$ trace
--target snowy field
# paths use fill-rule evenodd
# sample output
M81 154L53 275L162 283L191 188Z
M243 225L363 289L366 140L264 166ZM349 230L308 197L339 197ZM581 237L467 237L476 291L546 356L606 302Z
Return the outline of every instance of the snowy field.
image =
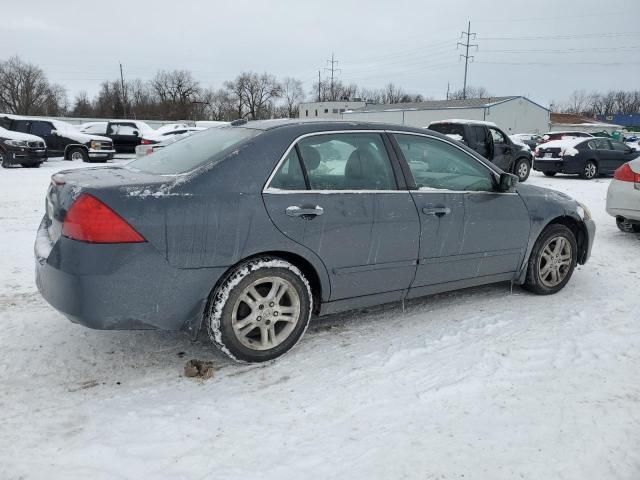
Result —
M238 366L225 360L205 341L193 343L181 333L94 331L72 324L41 300L34 283L32 243L43 212L45 191L51 174L61 169L86 167L78 163L51 160L39 169L0 169L0 479L332 479L640 479L640 236L620 233L604 209L608 178L589 182L569 177L546 178L534 171L530 183L564 191L589 205L599 228L590 263L578 268L567 288L553 297L539 297L502 284L417 300L405 305L339 315L316 321L294 351L272 365ZM213 378L204 381L183 377L184 364L190 359L212 360L216 369Z

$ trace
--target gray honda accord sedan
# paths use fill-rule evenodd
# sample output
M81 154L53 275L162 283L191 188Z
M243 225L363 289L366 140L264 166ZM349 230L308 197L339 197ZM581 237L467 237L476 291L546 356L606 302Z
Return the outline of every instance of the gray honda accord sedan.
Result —
M537 294L555 294L567 284L576 265L587 262L596 228L586 207L560 192L517 183L517 177L503 172L470 149L436 132L394 125L333 121L260 121L204 131L127 165L66 171L54 175L46 197L46 211L35 241L37 284L43 298L74 322L98 329L183 329L195 337L203 327L217 346L238 361L259 362L275 358L291 349L303 334L313 314L321 315L495 282L512 281Z

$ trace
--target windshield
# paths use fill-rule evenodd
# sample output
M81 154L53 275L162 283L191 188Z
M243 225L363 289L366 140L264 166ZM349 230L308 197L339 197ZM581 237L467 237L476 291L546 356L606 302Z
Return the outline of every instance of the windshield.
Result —
M129 167L155 174L166 175L186 173L206 163L215 162L220 160L236 147L261 133L259 130L235 127L211 129L191 135L187 138L172 144L149 155L133 161L129 163Z

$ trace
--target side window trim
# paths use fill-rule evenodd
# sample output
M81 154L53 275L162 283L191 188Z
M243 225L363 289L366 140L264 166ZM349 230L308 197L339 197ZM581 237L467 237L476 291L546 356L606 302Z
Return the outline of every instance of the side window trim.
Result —
M385 138L386 130L356 129L358 130L333 130L303 134L295 138L289 145L282 156L273 169L262 189L262 193L274 194L325 193L338 193L342 194L349 193L409 193L408 189L404 189L400 187L400 182L395 173L393 166L393 156L388 152L388 148L385 142ZM307 178L306 170L298 145L301 139L317 136L341 134L359 134L378 134L385 147L396 184L396 189L392 190L311 190L309 183L306 190L282 190L275 188L271 188L272 181L289 154L295 148L305 177L305 183L307 182ZM409 133L407 132L398 132L401 133Z
M299 147L299 143L296 141L294 148L297 154L298 162L300 166L303 175L306 188L307 191L310 191L311 189L307 171L303 160L302 153Z
M409 165L396 140L395 135L410 135L418 137L425 137L431 139L440 141L456 148L473 160L487 169L490 175L495 189L498 181L497 172L485 163L479 160L460 147L446 140L431 135L413 132L408 132L389 130L387 132L393 140L394 146L398 152L399 161L402 163L402 169L405 175L409 175L407 180L408 190L412 191L442 193L469 193L478 194L482 193L503 194L513 195L515 193L492 191L494 192L471 191L462 191L430 189L420 190L415 182L415 178L411 172Z

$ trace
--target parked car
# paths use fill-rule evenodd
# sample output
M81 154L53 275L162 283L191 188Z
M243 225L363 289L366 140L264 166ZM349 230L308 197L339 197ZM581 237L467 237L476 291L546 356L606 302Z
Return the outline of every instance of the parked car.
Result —
M640 158L624 164L615 170L614 177L608 187L606 203L606 210L611 216L615 217L617 226L621 231L631 233L640 233Z
M588 260L596 228L587 208L561 192L517 183L517 176L505 173L475 152L437 132L397 125L334 121L272 120L207 130L124 165L101 169L76 169L55 174L46 196L47 211L40 225L35 246L37 285L44 299L76 323L99 329L184 329L196 336L202 325L216 345L231 358L255 363L276 358L292 348L304 333L312 314L320 315L494 282L513 281L538 294L554 294L567 285L576 265Z
M501 130L492 122L456 119L433 122L427 127L431 130L447 135L458 135L467 146L489 160L504 171L516 174L521 182L525 182L529 176L532 163L532 153L526 146L516 144Z
M166 124L161 126L156 129L155 130L156 133L163 133L170 132L174 130L181 130L186 129L190 127L191 126L185 123L172 123L170 124Z
M106 135L107 128L108 122L106 121L99 121L95 122L86 122L75 126L79 131L84 133L100 135Z
M153 135L155 131L145 122L133 120L114 120L107 123L105 136L112 139L116 152L121 153L134 153L137 145L141 144L142 138L146 135Z
M515 141L516 139L521 142L527 145L533 151L538 144L542 142L542 136L538 134L531 134L526 133L522 134L515 134L510 136L511 139Z
M542 139L540 144L545 143L550 141L567 139L580 138L592 138L595 136L587 132L575 131L552 131L542 135Z
M553 176L558 173L573 174L580 174L583 178L591 180L600 174L611 174L623 164L640 156L640 153L625 144L604 138L589 137L550 141L538 146L535 151L534 170L541 171L547 176Z
M142 144L137 146L135 151L136 157L140 157L148 155L152 153L185 138L186 138L195 133L195 131L189 131L181 134L167 135L163 141L158 143L152 143Z
M42 138L32 135L13 131L0 127L0 165L4 168L19 164L24 167L33 167L38 168L47 158L47 152L45 143Z
M85 162L105 162L113 157L114 153L113 144L110 139L97 135L82 133L72 125L63 121L39 117L29 117L10 115L0 116L0 126L13 131L34 135L43 139L47 147L47 156L52 157L62 156L66 160L81 160Z
M150 145L157 144L161 143L174 136L178 135L182 135L186 133L193 133L201 131L207 129L202 127L183 127L161 132L158 131L148 132L144 134L141 140L141 145Z

